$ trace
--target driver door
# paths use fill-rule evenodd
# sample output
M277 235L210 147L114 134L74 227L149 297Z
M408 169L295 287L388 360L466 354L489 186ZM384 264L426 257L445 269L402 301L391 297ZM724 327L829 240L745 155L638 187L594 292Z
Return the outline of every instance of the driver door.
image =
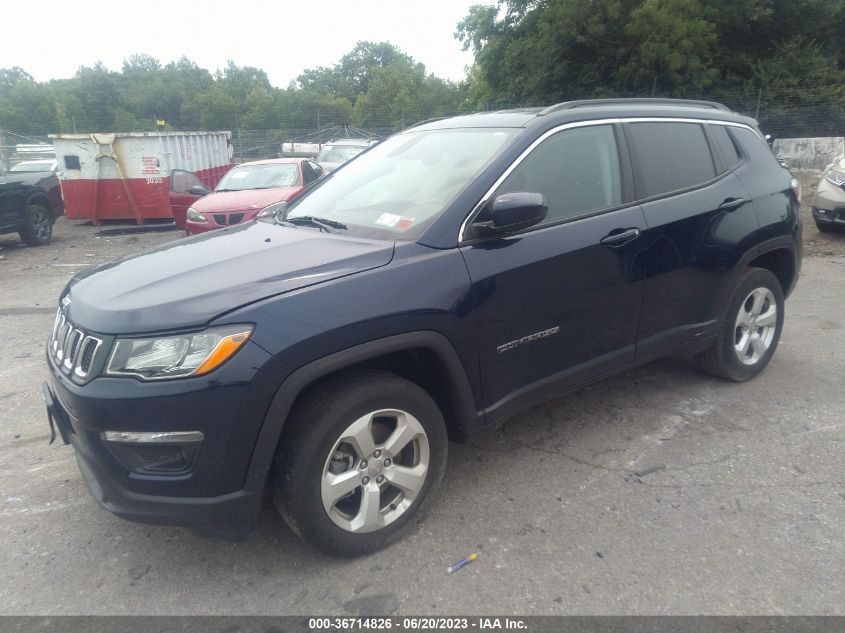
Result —
M175 225L180 228L185 228L187 210L194 202L207 194L201 194L190 191L192 187L202 187L208 193L205 183L193 172L184 170L175 169L171 171L170 182L170 197L171 211L174 218Z
M506 192L526 191L542 193L549 208L543 222L511 236L468 240L460 246L471 278L474 303L474 322L483 384L485 412L504 415L541 397L551 388L572 385L633 361L643 291L642 282L634 268L639 232L645 229L643 213L633 200L629 167L620 158L621 130L611 124L564 129L548 137L514 168L489 199ZM483 210L475 221L486 220Z

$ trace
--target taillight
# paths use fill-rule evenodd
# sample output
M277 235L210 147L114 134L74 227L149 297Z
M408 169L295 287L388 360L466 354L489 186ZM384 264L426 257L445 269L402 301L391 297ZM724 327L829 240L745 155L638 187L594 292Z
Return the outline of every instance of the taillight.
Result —
M801 201L801 189L799 181L795 178L792 178L790 183L793 192L799 205Z

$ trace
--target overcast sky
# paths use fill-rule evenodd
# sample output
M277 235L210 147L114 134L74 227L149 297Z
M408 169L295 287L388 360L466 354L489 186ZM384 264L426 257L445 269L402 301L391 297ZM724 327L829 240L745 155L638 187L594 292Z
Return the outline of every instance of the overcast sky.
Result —
M2 3L3 38L0 67L20 66L39 81L71 77L80 65L92 66L100 59L110 70L120 70L124 58L134 53L148 53L165 64L184 55L213 72L231 59L238 65L264 68L272 84L283 88L306 68L333 65L360 40L389 41L426 65L428 72L453 80L463 79L465 66L472 63L472 55L461 51L460 43L452 37L457 23L473 4L496 4L495 0L224 0L152 2L135 2L100 0L41 0L37 3L22 1Z

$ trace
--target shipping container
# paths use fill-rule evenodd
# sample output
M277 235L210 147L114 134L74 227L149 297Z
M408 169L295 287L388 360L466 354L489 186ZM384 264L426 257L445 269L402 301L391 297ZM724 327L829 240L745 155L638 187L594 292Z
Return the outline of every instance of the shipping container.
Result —
M210 132L165 132L66 134L51 135L58 162L58 174L65 203L65 215L71 219L90 219L96 224L105 219L131 219L140 224L149 219L174 218L174 208L199 195L189 193L190 186L201 184L212 190L232 165L231 131ZM184 209L180 209L183 223Z

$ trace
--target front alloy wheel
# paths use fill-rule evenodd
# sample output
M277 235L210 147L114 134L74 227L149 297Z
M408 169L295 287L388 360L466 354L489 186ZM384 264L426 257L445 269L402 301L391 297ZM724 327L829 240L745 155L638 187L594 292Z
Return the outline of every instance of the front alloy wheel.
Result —
M420 422L409 412L385 409L368 413L351 424L342 434L330 452L324 468L321 489L323 507L334 524L349 532L365 533L379 530L392 523L408 510L422 490L428 473L429 457L428 438Z
M36 246L48 244L51 240L52 234L53 219L48 209L38 204L31 204L26 207L24 227L19 233L23 241L30 246Z
M277 508L290 527L317 548L332 554L355 556L375 551L397 540L413 526L444 475L448 443L445 424L441 411L428 393L416 384L385 371L362 370L335 375L313 388L297 403L289 416L277 455L273 483Z

